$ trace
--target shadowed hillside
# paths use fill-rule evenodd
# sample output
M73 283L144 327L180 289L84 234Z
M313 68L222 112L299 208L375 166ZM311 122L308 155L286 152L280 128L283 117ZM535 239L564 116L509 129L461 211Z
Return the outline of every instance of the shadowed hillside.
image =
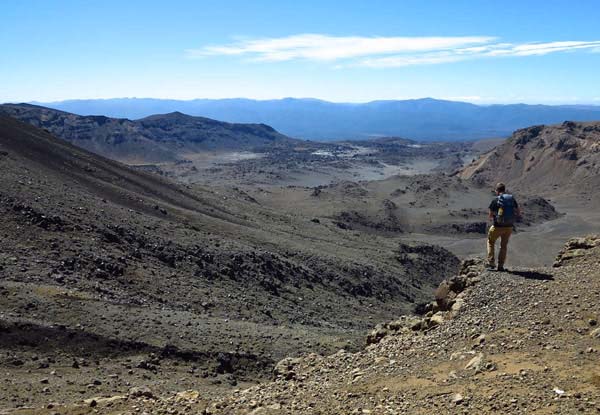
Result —
M52 391L53 400L68 401L115 391L128 391L131 385L150 384L162 391L202 384L210 391L260 379L279 358L305 349L328 353L341 348L352 348L374 322L409 312L430 296L438 282L457 267L458 259L443 248L403 243L375 235L355 235L330 224L318 224L301 215L288 215L258 204L242 192L191 188L131 169L77 147L36 128L7 117L0 117L0 234L0 279L1 367L4 373L18 373L18 380L5 382L0 401L12 406L44 402L47 391ZM44 383L54 370L62 375Z

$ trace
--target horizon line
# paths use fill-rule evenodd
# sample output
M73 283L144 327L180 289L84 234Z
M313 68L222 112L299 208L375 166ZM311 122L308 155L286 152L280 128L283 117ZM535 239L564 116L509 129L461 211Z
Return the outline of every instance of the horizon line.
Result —
M292 100L305 101L316 101L333 104L348 105L361 105L382 102L427 101L426 100L457 103L463 103L478 106L508 105L553 106L589 106L600 107L600 98L592 98L591 103L584 100L571 100L571 102L565 101L554 103L543 103L543 100L537 101L530 101L526 100L509 102L498 100L488 100L478 97L468 97L473 99L459 99L462 97L447 97L437 98L429 96L414 98L378 99L363 101L336 101L313 97L299 97L287 96L275 98L228 97L216 98L206 98L200 97L183 99L179 98L145 97L133 96L129 97L91 98L71 98L47 101L36 100L24 101L3 101L2 104L23 104L21 103L36 105L83 101L140 100L173 101L185 102L202 101L212 101L243 100L259 102Z

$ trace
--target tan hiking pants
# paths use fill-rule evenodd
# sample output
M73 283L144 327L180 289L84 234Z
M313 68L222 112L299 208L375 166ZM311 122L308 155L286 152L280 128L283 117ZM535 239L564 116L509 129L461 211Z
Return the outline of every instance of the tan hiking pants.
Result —
M501 227L491 226L488 233L487 246L488 264L494 267L495 261L495 243L498 238L500 238L500 250L498 258L498 266L502 267L505 262L507 254L507 250L509 239L512 233L512 227Z

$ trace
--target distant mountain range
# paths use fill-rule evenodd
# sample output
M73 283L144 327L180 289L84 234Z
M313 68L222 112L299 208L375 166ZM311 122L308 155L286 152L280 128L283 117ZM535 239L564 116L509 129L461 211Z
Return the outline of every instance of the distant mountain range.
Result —
M0 115L4 114L37 127L42 128L61 138L88 150L113 159L130 163L138 163L172 161L180 159L182 155L199 151L226 150L249 150L290 139L279 133L269 126L261 124L239 124L222 122L202 117L194 117L177 112L155 115L133 121L122 118L112 118L104 116L82 116L62 111L29 104L0 104Z
M352 139L363 139L384 136L398 136L420 140L466 140L509 136L514 130L537 124L553 124L565 121L589 121L600 120L600 106L568 105L558 106L518 104L481 106L469 103L439 100L429 98L398 101L375 101L367 103L335 103L312 99L287 99L258 101L249 99L199 99L186 101L155 99L121 98L100 100L73 100L39 104L49 107L82 115L101 115L113 117L134 119L177 111L187 114L206 117L233 123L262 123L270 125L282 133L291 137L326 141Z

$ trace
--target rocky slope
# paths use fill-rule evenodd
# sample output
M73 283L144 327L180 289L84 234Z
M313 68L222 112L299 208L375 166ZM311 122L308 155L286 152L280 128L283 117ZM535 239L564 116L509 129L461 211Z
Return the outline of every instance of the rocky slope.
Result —
M377 322L414 311L415 306L428 298L444 276L458 267L458 259L444 249L415 244L400 244L397 240L343 230L333 224L311 222L310 217L279 212L259 204L240 189L218 190L186 187L105 159L11 118L0 116L0 367L3 385L0 391L0 408L34 405L50 401L68 402L101 394L126 392L133 386L150 385L157 394L199 385L211 393L262 378L281 357L309 350L327 354L339 348L356 349L356 341Z
M238 151L251 149L271 144L275 142L289 139L265 124L234 124L216 121L208 118L189 116L178 112L150 116L136 121L102 116L81 116L48 108L26 104L0 104L0 114L7 115L48 131L56 136L95 153L117 160L132 163L147 163L179 160L185 154L199 151L232 149Z
M506 273L483 272L476 261L465 262L460 276L451 278L438 289L435 302L425 318L402 320L388 325L388 334L356 355L342 352L326 357L311 355L279 365L275 383L243 391L211 406L207 413L330 413L489 413L592 413L600 411L600 364L598 353L600 348L599 307L596 300L600 292L600 236L571 240L558 257L554 268L538 269L514 269Z
M379 326L370 334L366 349L354 354L342 350L327 356L312 353L296 358L286 358L276 365L271 382L235 391L224 398L210 399L201 388L160 396L149 389L133 389L127 394L97 398L74 405L33 408L16 413L23 414L61 413L82 415L92 407L96 413L143 413L162 414L185 413L214 414L416 414L442 413L511 414L533 413L548 414L595 413L600 412L600 330L599 326L600 310L597 299L600 292L600 235L569 240L551 268L515 269L502 273L483 271L481 260L473 259L465 261L458 275L445 280L436 291L435 301L421 308L424 315L404 318Z
M514 188L535 192L542 195L576 195L583 198L594 197L600 184L600 122L581 123L565 122L559 125L547 126L541 125L518 130L505 142L482 156L464 169L458 174L463 178L467 178L481 183L506 182Z

